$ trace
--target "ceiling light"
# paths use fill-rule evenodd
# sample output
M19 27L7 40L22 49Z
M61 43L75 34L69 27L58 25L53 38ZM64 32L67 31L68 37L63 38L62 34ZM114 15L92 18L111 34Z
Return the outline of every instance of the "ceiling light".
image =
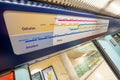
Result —
M102 9L107 5L110 0L77 0L82 2L83 2L83 3L88 5L91 6L96 7L94 8Z
M31 71L31 74L33 74L37 72L41 71L41 69L35 69Z
M120 4L119 6L120 2L120 1L116 0L114 1L109 5L108 6L105 10L116 15L119 15L120 13Z

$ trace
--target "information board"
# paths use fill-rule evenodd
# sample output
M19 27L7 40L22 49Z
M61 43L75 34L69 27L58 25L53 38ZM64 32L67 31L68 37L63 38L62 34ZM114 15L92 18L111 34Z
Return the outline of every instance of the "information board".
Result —
M54 14L40 13L30 12L14 11L8 10L4 12L4 17L6 25L9 35L10 39L13 49L14 53L17 55L19 55L31 52L37 50L43 49L49 47L61 44L76 40L91 36L106 32L107 32L109 21L110 20L92 18L82 17L73 16Z

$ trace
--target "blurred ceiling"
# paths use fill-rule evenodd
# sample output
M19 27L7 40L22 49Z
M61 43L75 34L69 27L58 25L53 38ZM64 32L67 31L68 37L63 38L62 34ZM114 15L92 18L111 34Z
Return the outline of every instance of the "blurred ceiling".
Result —
M76 8L82 10L84 10L92 12L99 14L105 15L106 17L106 15L109 16L117 18L120 18L120 0L31 0L33 1L37 1L51 3L64 6Z
M15 3L13 2L18 2L23 5L24 4L30 5L33 6L31 5L35 6L39 5L39 2L42 3L46 3L50 4L59 5L65 7L73 8L74 9L81 10L94 13L104 16L107 16L116 18L120 18L120 0L0 0L1 1L7 2L11 2ZM38 3L36 3L37 1Z

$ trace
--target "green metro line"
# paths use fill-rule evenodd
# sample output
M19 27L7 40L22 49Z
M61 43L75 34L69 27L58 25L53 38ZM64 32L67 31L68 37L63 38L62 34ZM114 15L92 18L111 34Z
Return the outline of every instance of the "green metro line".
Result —
M81 28L79 27L85 27L87 25L93 25L97 26L98 25L103 27L109 25L106 23L91 23L89 24L80 24L76 27L72 28L68 28L71 30L77 30Z

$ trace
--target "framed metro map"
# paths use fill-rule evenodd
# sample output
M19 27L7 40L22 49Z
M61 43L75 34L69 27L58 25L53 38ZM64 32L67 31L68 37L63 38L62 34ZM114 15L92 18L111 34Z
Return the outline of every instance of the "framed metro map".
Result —
M81 17L64 15L50 14L29 12L13 11L5 11L4 14L4 16L7 28L11 42L13 49L15 54L19 55L31 52L37 50L43 49L49 47L61 44L76 40L91 36L106 32L107 32L109 20L100 19L92 18ZM17 47L18 46L20 47Z

